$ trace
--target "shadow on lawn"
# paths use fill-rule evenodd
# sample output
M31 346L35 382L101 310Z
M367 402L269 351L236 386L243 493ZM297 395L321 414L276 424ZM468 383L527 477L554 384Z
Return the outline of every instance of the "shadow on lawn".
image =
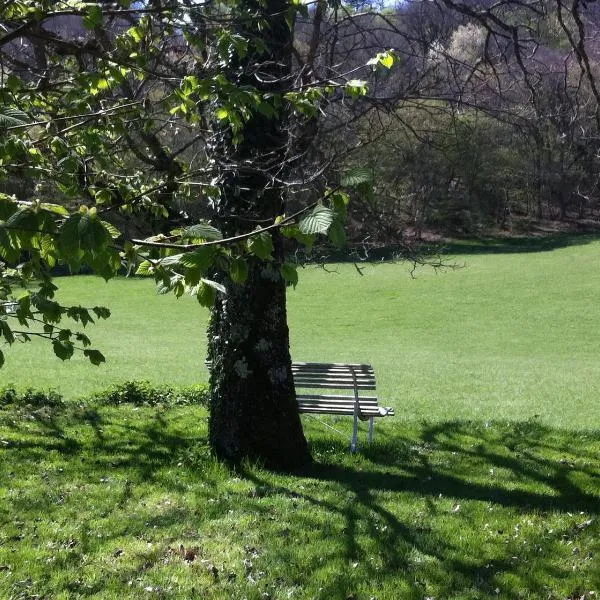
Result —
M480 423L452 422L423 426L416 437L388 437L387 441L362 449L370 464L358 467L329 460L316 462L302 474L318 481L338 484L351 498L350 502L331 502L303 493L298 495L311 504L344 518L345 526L340 530L345 540L345 558L349 561L365 561L375 545L383 561L383 569L391 573L402 571L414 582L410 586L416 597L422 598L428 587L444 588L444 595L461 594L478 599L481 594L514 598L533 593L535 597L587 598L587 592L600 582L599 567L591 567L591 576L582 570L577 587L561 593L552 588L554 582L567 579L581 563L558 559L557 546L571 546L577 554L579 540L599 533L597 518L600 513L600 433L584 434L555 431L530 421L519 423L502 423L486 426ZM405 514L391 498L397 495L422 499L426 509L413 516ZM342 442L322 439L313 444L314 454L339 456L348 449ZM571 518L578 513L578 520L553 528L550 517L558 513ZM522 534L529 517L539 520L537 530ZM481 545L481 530L489 526L490 539ZM257 485L266 485L255 473L245 473ZM504 508L511 512L497 521L495 513ZM478 507L469 506L465 515L463 503L478 501ZM473 544L457 543L463 537L473 537ZM593 565L594 554L590 551L584 560ZM455 520L454 525L444 526L440 521ZM591 443L596 452L588 452L585 447ZM329 592L333 598L340 590L332 588ZM351 586L343 591L353 597ZM297 493L279 488L278 493ZM376 581L378 572L370 573Z
M424 427L418 440L394 437L385 442L362 448L363 454L379 468L369 471L331 463L317 463L310 468L306 475L319 479L343 482L356 491L364 489L450 497L460 500L488 501L498 505L540 511L583 511L600 515L600 457L583 450L582 433L557 432L531 422L499 424L487 428L481 424L465 422L448 422ZM323 448L331 448L332 442L321 442L312 446L318 455ZM334 443L340 453L348 449L343 443ZM583 480L594 493L587 491L577 480ZM590 435L596 442L600 442L600 435ZM385 466L402 471L385 470Z
M200 542L229 514L239 515L239 537L223 542L243 546L246 537L263 546L268 578L252 591L270 591L276 580L288 586L305 585L323 569L341 573L341 577L325 575L317 598L337 598L382 597L421 598L428 596L461 598L504 597L563 598L583 594L600 576L589 563L598 547L600 507L600 432L577 433L550 429L533 422L509 423L448 422L401 429L381 428L377 444L363 448L359 456L349 456L346 444L309 429L315 463L294 477L272 473L250 466L233 475L208 455L203 438L207 431L189 429L195 418L145 408L139 413L102 409L70 410L69 414L36 412L33 418L1 420L0 426L13 434L11 443L0 447L0 476L10 478L11 489L25 488L49 451L66 472L69 486L81 482L82 532L94 521L101 523L115 515L110 535L103 538L107 545L125 537L147 539L158 549L114 567L119 584L164 567L167 547L182 535L173 531L196 531ZM65 504L51 488L63 485L58 475L56 482L31 490L0 510L0 520L13 519L4 543L15 543L10 536L29 535L23 524L39 513L53 522L61 522ZM180 493L183 504L166 507L155 499ZM93 557L95 550L80 535L75 549ZM99 592L98 585L87 588L82 585L70 591L84 596ZM147 496L154 504L142 515L137 512ZM582 588L567 583L576 568ZM289 574L295 568L306 574L303 581ZM228 595L227 581L218 581L224 598ZM252 515L254 526L243 525L245 515ZM231 484L241 475L245 490ZM241 570L237 582L244 582L248 574ZM196 424L206 414L196 410ZM254 559L259 569L262 558Z
M458 255L524 253L546 252L568 247L586 245L600 240L600 234L555 234L530 237L496 238L459 240L438 245L429 246L425 245L423 249L446 254Z
M600 241L600 233L583 233L579 234L565 233L557 233L526 237L505 237L457 239L445 242L428 243L424 242L416 247L421 255L449 255L458 256L467 255L527 253L547 252L572 246L580 246ZM359 248L351 252L345 251L331 251L325 256L320 256L316 262L360 262L374 263L397 260L406 256L406 247L394 245L367 249Z

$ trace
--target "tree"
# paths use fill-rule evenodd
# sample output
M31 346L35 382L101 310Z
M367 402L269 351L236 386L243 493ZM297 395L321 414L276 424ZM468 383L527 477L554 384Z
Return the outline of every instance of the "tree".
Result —
M289 351L285 303L286 284L297 284L295 265L285 260L285 247L298 242L310 246L317 234L328 234L339 243L348 197L338 186L323 186L321 195L292 213L286 212L286 195L308 149L318 104L328 97L363 97L367 84L339 73L321 83L304 63L299 77L293 70L294 19L303 6L279 0L209 3L167 0L109 2L21 0L0 4L0 130L0 183L19 177L36 182L35 193L24 198L0 194L0 334L9 344L35 336L49 339L58 358L68 359L78 347L97 365L105 359L84 333L62 326L66 316L83 324L109 315L104 307L61 306L53 297L52 268L63 263L76 273L85 265L107 279L124 269L155 277L161 292L190 293L213 310L209 334L211 373L210 442L217 455L235 463L249 456L275 468L291 468L310 459L296 407ZM319 1L315 17L316 44L326 4ZM382 51L374 62L388 68L394 58ZM32 285L36 287L15 299L15 289ZM365 185L365 175L358 174L349 185ZM299 181L300 187L315 177L304 174Z
M219 283L227 289L227 294L217 297L209 329L209 351L212 398L209 429L211 444L219 456L236 461L248 456L259 458L276 467L294 467L308 460L308 450L299 419L292 376L286 310L284 237L275 229L250 240L254 256L244 263L242 276L237 272L219 274ZM292 165L288 118L284 110L273 101L291 90L293 30L287 23L287 1L269 0L265 3L247 2L237 19L236 35L248 41L250 48L228 64L227 75L242 89L251 87L259 94L262 102L244 123L240 142L232 144L227 134L219 138L213 150L213 159L246 166L224 173L217 209L219 223L227 235L236 235L250 223L272 223L285 212L285 181Z

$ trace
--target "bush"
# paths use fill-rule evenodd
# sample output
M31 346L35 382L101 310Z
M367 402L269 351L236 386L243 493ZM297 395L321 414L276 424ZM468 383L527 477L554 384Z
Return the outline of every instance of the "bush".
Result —
M63 400L60 394L53 390L44 391L40 390L27 389L23 394L19 394L14 387L11 386L0 389L0 406L15 405L38 407L58 407L63 405Z
M1 389L0 390L0 406L8 405L17 404L18 399L18 395L16 391L13 387L6 387Z
M204 385L196 385L184 387L156 386L147 381L131 381L120 384L114 385L101 392L95 394L91 397L92 401L101 404L117 406L125 404L130 404L138 406L154 406L161 404L173 406L181 405L202 405L207 406L209 397L208 388ZM0 406L27 406L39 408L46 407L59 407L64 405L62 396L52 389L47 391L28 389L20 395L13 386L8 386L0 389Z
M132 404L138 406L154 406L160 404L175 405L208 404L208 388L203 385L197 385L179 388L175 388L168 386L156 386L147 381L130 381L114 385L94 395L92 399L102 404L113 405Z

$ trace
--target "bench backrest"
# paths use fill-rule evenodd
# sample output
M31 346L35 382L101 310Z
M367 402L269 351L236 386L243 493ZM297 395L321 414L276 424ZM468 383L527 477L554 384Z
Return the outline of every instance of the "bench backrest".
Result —
M376 389L375 375L372 366L363 364L319 363L296 363L292 363L292 369L300 413L312 413L350 415L356 414L361 418L371 416L378 416L378 398L368 392Z
M341 389L375 390L376 386L374 370L371 365L361 364L323 363L307 363L293 362L292 366L295 388L308 389L318 388Z

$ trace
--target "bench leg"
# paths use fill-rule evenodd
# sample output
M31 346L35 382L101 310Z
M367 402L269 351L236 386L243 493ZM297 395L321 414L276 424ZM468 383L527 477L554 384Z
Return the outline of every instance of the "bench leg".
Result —
M369 420L369 444L371 444L373 440L374 428L374 419L372 416Z
M351 444L351 452L353 453L357 450L358 442L358 416L356 413L354 416L353 432Z

